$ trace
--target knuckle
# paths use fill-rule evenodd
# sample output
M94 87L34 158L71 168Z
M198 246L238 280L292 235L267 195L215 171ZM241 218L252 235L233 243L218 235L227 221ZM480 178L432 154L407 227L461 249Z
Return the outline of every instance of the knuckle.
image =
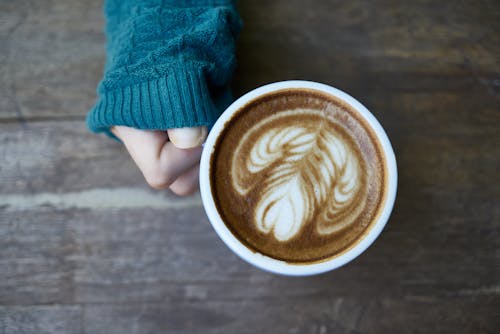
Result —
M167 173L166 173L158 168L154 168L145 172L144 175L146 181L149 185L150 186L155 189L163 189L167 188L170 184L170 179Z
M190 185L183 185L169 188L175 193L175 194L181 196L185 196L193 194L196 190L196 185L192 185L194 184Z

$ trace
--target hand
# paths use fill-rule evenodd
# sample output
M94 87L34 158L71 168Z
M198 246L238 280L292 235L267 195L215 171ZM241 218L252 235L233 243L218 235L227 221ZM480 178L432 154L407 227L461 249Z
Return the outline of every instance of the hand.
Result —
M207 137L207 127L171 129L166 131L152 130L143 130L122 126L115 126L110 129L114 135L121 139L132 158L143 174L148 184L155 189L162 189L169 188L176 194L182 196L191 194L198 189L199 169L199 163L201 155L201 145Z

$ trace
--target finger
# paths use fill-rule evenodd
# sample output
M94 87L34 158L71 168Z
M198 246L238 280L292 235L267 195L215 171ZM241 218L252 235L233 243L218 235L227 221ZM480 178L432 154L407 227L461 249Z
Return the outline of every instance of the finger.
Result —
M155 189L165 189L181 175L199 162L201 155L201 148L181 150L168 141L167 133L163 131L142 130L126 127L115 127L113 130L123 142L129 153L143 174L148 184Z
M200 166L197 164L189 170L180 176L171 184L170 189L176 194L180 196L184 196L189 195L193 193L198 189L199 185L199 170Z
M123 143L134 161L142 172L148 171L150 169L154 169L154 165L158 163L161 152L164 145L168 141L168 137L167 133L163 131L145 130L122 126L114 126L111 130Z
M180 149L174 146L171 142L167 142L164 146L160 155L160 160L157 172L150 180L149 184L158 189L164 189L168 187L178 178L187 171L199 163L201 156L202 148L200 147L189 149ZM153 181L157 179L157 183Z
M207 126L201 126L203 127L183 128L169 129L167 131L170 141L178 148L182 149L198 147L205 141L208 131Z

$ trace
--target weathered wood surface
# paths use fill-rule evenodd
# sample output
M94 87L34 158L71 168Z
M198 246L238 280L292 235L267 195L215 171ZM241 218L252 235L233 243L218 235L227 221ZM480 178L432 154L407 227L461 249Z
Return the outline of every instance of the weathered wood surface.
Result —
M245 25L238 47L239 66L234 81L235 96L266 82L295 78L322 81L348 91L371 109L387 130L397 154L400 178L397 202L389 224L377 242L356 261L334 272L312 278L288 278L268 274L243 263L224 246L210 227L197 196L181 200L168 192L150 191L120 144L88 133L83 122L86 109L92 105L104 58L101 1L0 1L0 334L26 333L495 333L500 327L500 110L500 5L494 1L447 2L346 1L300 1L241 1L240 6Z

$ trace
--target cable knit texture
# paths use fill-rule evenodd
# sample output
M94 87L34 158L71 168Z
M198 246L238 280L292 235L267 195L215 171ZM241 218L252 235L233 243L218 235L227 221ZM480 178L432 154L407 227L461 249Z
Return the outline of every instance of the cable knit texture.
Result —
M143 129L164 129L207 125L211 126L231 100L229 85L235 65L235 40L241 28L241 21L236 10L234 1L212 0L199 1L169 0L106 0L104 10L106 21L107 56L104 72L104 76L97 89L98 100L87 116L87 125L92 132L104 132L114 138L109 129L111 125L123 125Z

